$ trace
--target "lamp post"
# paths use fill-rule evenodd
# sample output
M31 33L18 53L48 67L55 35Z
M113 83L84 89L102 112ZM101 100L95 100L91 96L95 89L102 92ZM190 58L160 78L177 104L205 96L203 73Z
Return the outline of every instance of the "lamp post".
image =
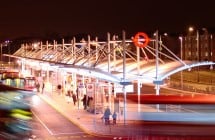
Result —
M2 44L0 42L1 52L1 65L2 63Z
M183 37L181 36L179 37L180 41L180 57L182 61L183 58ZM181 70L180 74L181 84L180 82L181 86L181 90L183 90L183 73Z
M199 48L199 31L197 29L197 33L196 31L197 35L196 33L196 39L197 43L196 41L197 45L196 44L197 47L197 59L198 63L200 60L199 56L200 58L199 53L200 53ZM197 81L199 84L199 66L196 68L198 69L197 72Z
M159 59L163 59L161 58L162 56L162 52L163 48L162 47L163 41L161 40L169 35L165 32L166 33L164 33L161 35L159 35L159 49L158 47L159 52L158 50L159 55ZM152 34L156 37L156 33Z
M1 51L1 71L3 67L2 58L2 43L0 43Z
M200 58L199 52L200 54L199 47L199 32L200 31L196 30L196 50L197 62L199 62ZM199 65L197 68L197 82L199 82ZM189 27L189 32L193 32L194 30L194 28L193 27Z
M196 51L197 61L199 61L199 31L197 29L196 34ZM193 27L189 27L189 32L193 32L194 30L194 28Z
M210 65L210 69L211 77L210 75L211 79L211 86L213 83L212 73L213 69L213 65Z
M210 47L210 60L213 61L213 52L212 54L213 46L213 38L212 33L210 37L211 42ZM212 75L213 69L213 65L211 65L210 67L211 73L211 75ZM213 85L213 77L211 76L211 85Z

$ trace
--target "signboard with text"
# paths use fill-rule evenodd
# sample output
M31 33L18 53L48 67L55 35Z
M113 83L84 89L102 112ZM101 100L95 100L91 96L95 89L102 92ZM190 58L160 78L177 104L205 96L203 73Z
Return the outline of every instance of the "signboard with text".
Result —
M90 83L86 84L87 95L90 97L93 97L94 90L95 88L93 83Z

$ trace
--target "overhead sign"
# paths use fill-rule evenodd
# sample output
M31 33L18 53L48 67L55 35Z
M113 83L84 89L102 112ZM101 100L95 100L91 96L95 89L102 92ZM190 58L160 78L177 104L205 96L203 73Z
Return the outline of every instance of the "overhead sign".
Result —
M132 82L128 81L123 81L125 82L120 82L121 85L126 85L124 86L131 85L132 85Z
M150 39L149 38L147 34L142 32L139 32L134 36L133 41L134 45L138 47L143 48L147 46L149 42Z
M94 92L94 84L93 83L90 83L86 84L87 95L90 97L92 97Z
M161 85L165 83L164 82L163 80L154 80L153 83L157 85Z

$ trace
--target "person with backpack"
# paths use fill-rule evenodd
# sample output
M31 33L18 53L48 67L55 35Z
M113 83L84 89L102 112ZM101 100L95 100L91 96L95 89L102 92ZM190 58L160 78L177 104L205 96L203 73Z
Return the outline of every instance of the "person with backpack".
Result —
M115 111L114 112L112 116L113 120L113 125L117 124L116 123L117 115Z
M108 106L105 110L103 117L105 121L105 125L109 125L110 123L109 116L110 118L111 112L109 107Z

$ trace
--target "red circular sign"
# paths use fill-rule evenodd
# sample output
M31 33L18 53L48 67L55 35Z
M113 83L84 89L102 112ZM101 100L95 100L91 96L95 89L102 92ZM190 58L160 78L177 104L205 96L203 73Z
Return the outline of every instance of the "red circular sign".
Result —
M146 47L148 44L150 39L149 39L148 35L142 32L138 32L134 37L133 40L133 44L134 42L135 46L142 48Z

